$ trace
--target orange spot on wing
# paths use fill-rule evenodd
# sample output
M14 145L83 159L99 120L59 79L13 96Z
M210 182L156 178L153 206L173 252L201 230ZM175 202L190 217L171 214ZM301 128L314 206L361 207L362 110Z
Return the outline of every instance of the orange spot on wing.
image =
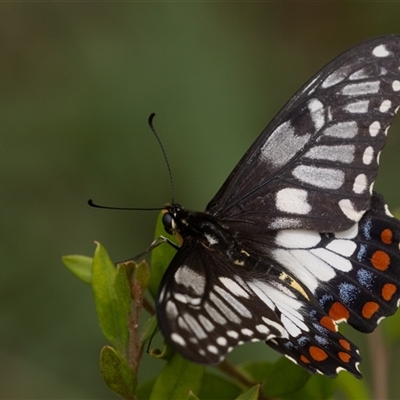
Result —
M346 363L348 363L351 357L350 354L343 352L339 352L338 355L341 360L342 361Z
M379 309L379 305L375 302L366 302L362 309L362 314L364 318L368 319L372 317Z
M389 229L384 229L381 233L381 241L386 244L391 244L392 242L393 232Z
M309 364L310 362L310 360L306 357L303 355L301 355L300 360L304 363Z
M383 298L387 301L388 301L392 298L393 294L397 291L397 287L394 284L388 283L382 287L382 289L381 293Z
M314 346L310 346L309 351L310 354L313 359L317 361L322 361L329 357L328 356L326 352L322 349L318 347Z
M320 323L321 325L330 330L334 332L338 331L337 330L337 327L332 318L330 318L326 316L325 316L321 318Z
M337 302L335 302L331 307L328 314L334 321L347 320L350 316L349 312L346 307L344 307L341 303Z
M373 254L371 258L371 262L374 267L378 270L383 271L387 269L390 263L390 259L389 255L385 252L381 250L376 250Z
M340 339L339 342L341 346L347 350L350 350L351 349L351 345L350 344L347 340L343 339Z

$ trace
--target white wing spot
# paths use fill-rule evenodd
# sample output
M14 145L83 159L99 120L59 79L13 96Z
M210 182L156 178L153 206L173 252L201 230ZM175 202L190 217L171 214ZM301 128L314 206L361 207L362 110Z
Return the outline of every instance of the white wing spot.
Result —
M256 325L256 327L255 327L258 332L265 334L269 334L271 332L269 328L265 325L259 324L260 325Z
M360 194L364 192L366 190L368 182L367 183L367 178L365 174L359 174L355 179L353 186L353 190L356 194Z
M205 233L204 235L208 242L210 246L211 246L218 243L218 240L213 236L209 234Z
M354 204L348 199L343 199L338 202L338 204L342 212L351 220L358 222L361 218L365 212L365 210L360 211L356 211L354 207Z
M325 129L323 133L324 135L333 137L342 138L349 138L349 139L354 137L357 135L358 131L357 123L354 121L347 121L345 122L341 122L330 126Z
M200 325L194 317L187 313L183 315L183 317L185 321L199 340L207 338L207 335Z
M239 324L241 321L237 314L231 309L219 298L212 292L210 294L210 301L212 301L215 305L218 310L227 318L232 322ZM215 286L214 289L222 289L217 286ZM231 304L232 308L233 307L235 305Z
M226 338L222 336L220 338L219 336L216 340L217 344L221 346L226 346L227 344L228 343Z
M373 193L374 182L372 182L370 186L369 191L370 195L374 194Z
M385 45L378 45L373 49L372 53L374 56L382 58L382 57L386 57L390 55L390 53L387 49Z
M304 156L311 159L320 160L325 160L344 163L347 164L352 163L354 159L355 145L338 145L336 146L328 145L313 146Z
M219 279L220 281L230 292L239 297L249 298L249 294L237 283L231 279L229 278L224 277L220 277Z
M227 323L227 320L213 307L207 302L206 302L204 306L205 309L212 319L217 323L223 325Z
M344 108L345 111L347 111L351 113L367 113L368 111L369 104L369 100L361 100L363 101L359 101L347 104Z
M177 293L177 292L173 294L174 299L182 303L187 304L188 302L188 298L184 295L180 293Z
M265 317L262 317L262 320L269 326L276 329L279 333L279 336L283 338L288 338L288 333L284 328L283 326L276 322L269 319Z
M346 78L348 71L348 67L341 67L333 72L331 75L327 76L321 85L322 88L327 88L332 86L342 81Z
M276 230L283 229L287 229L300 228L302 224L302 221L296 218L278 217L273 220L269 225L270 228Z
M384 100L381 104L379 108L379 111L383 113L388 111L391 108L392 104L390 100Z
M379 132L381 128L381 125L379 121L374 121L369 127L369 132L372 137L376 137Z
M374 154L374 150L372 146L370 146L366 148L363 154L363 159L362 157L363 162L365 165L369 165L372 162Z
M322 102L316 99L313 99L308 102L308 107L310 111L311 117L317 131L322 128L325 122L324 111L324 107Z
M244 335L249 336L253 336L254 333L250 329L244 328L245 329L241 329L241 333Z
M352 256L354 252L357 248L357 245L354 241L346 239L335 239L326 246L326 249L330 250L338 254L340 254L346 257L348 257Z
M324 268L320 268L323 267L312 262L308 268L312 271L314 270L316 276L318 276L319 280L330 281L336 274L334 269L345 272L351 271L352 267L352 263L348 259L323 248L320 248L311 250L313 254L325 262ZM329 277L329 269L330 269L333 276ZM327 268L328 265L333 267L335 269L329 268Z
M174 275L175 282L189 288L193 289L194 293L201 296L204 292L206 282L204 276L199 274L189 267L184 265L177 269Z
M381 151L379 151L376 158L377 163L379 166L380 161Z
M386 203L384 207L386 215L388 215L390 217L394 217L394 216L390 211L387 204ZM400 248L400 244L399 242L399 246Z
M371 81L369 82L365 82L350 84L347 85L342 88L341 93L342 95L353 96L363 95L377 93L379 90L380 85L380 81Z
M228 336L233 338L236 339L240 336L239 335L236 331L227 331L227 333L226 333Z
M243 304L222 288L218 286L214 285L214 290L221 295L228 304L238 313L243 316L248 318L252 318L252 315L248 308L246 308Z
M291 126L290 121L286 121L276 128L271 134L265 143L261 148L260 153L260 157L261 161L270 163L275 167L283 166L299 151L300 151L310 138L311 134L306 134L299 136L294 135L295 129Z
M344 231L337 232L335 233L335 237L338 239L351 239L355 238L358 234L358 224L354 224L352 227Z
M208 344L207 349L210 353L217 354L218 354L218 350L216 346L210 345L209 346Z
M290 336L295 337L299 336L302 332L300 328L295 325L292 320L287 317L285 314L281 315L281 321L284 326L288 332L289 332Z
M394 80L392 83L392 87L393 91L400 91L400 81L398 80Z
M299 249L300 248L308 249L316 246L321 242L321 237L318 232L302 230L282 230L277 233L275 240L276 245L288 249L295 248Z
M206 331L210 332L214 330L215 327L209 319L202 315L200 315L199 318L200 323L201 323L206 330Z
M364 79L369 77L369 75L366 69L365 68L361 68L353 73L349 76L349 80L355 80Z
M308 194L306 190L290 188L286 188L279 191L276 195L276 208L281 211L289 213L302 214L307 214L311 211L311 207L307 200Z
M177 308L175 304L172 300L169 300L166 304L166 305L165 309L166 313L170 319L175 319L179 314Z
M322 168L311 166L304 165L300 165L295 167L292 172L293 176L302 182L318 187L326 189L339 189L343 184L345 180L345 175L344 171L338 169L328 168Z
M183 337L176 333L172 333L171 335L171 339L176 343L181 345L182 346L186 346L186 342L183 338Z

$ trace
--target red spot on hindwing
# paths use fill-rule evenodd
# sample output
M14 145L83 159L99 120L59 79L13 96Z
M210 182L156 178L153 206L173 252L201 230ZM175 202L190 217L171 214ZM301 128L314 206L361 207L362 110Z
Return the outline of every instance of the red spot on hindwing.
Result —
M342 361L346 363L348 363L350 361L351 357L351 355L347 353L343 352L339 352L338 355L338 356L341 360Z
M371 262L374 268L381 271L385 271L388 267L390 263L390 258L388 254L384 251L380 250L378 250L373 253L371 258Z
M349 351L351 349L351 345L350 344L347 340L343 339L340 339L339 342L341 346L345 349Z
M301 354L300 359L303 363L308 364L310 363L310 360L306 357L303 355L302 356Z
M392 243L393 233L390 229L386 228L388 229L384 229L381 233L381 241L386 244L390 244Z
M386 301L390 301L392 297L397 290L397 288L394 284L388 283L384 285L383 286L381 292L382 296Z
M362 314L364 318L369 319L378 311L380 307L379 306L376 302L372 302L366 302L363 307L362 310Z
M327 317L329 316L325 316L321 318L320 323L322 326L330 330L330 331L337 332L337 326L333 320L334 319Z
M340 321L345 320L346 322L350 315L350 314L346 307L341 304L342 303L336 302L334 303L333 303L328 313L331 318L335 321Z
M316 361L324 361L328 356L326 352L322 349L316 346L310 346L309 351L311 357Z

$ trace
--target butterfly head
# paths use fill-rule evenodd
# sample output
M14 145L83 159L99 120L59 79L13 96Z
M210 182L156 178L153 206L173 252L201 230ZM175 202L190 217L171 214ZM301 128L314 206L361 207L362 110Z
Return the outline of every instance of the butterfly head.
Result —
M185 218L188 213L181 205L177 204L173 204L169 205L166 205L163 211L162 223L166 232L171 235L177 235L181 232L182 226L186 226L187 224L186 218Z

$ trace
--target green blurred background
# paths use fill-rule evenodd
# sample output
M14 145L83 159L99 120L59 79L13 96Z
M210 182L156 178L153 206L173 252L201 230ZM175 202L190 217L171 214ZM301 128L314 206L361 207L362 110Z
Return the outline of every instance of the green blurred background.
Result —
M319 68L348 47L366 38L387 33L400 33L400 2L273 2L237 3L219 2L133 3L128 2L72 3L1 3L0 8L0 183L1 187L0 352L0 398L75 399L116 399L103 383L98 368L99 350L105 342L98 328L90 288L71 275L60 262L63 254L93 254L95 239L103 243L116 261L142 252L151 241L156 212L101 211L87 207L86 200L92 198L99 203L117 206L160 207L171 199L167 170L159 148L147 125L148 114L156 112L155 125L167 152L174 176L177 201L192 209L203 209L248 147L286 100ZM383 193L392 209L400 206L399 173L400 121L391 128L390 143L383 154L377 189ZM146 362L140 371L142 379L154 376L162 364L145 355ZM266 346L235 350L233 358L247 351L257 351L257 358L274 358ZM364 337L354 335L364 352ZM363 371L368 370L368 355L364 354Z

